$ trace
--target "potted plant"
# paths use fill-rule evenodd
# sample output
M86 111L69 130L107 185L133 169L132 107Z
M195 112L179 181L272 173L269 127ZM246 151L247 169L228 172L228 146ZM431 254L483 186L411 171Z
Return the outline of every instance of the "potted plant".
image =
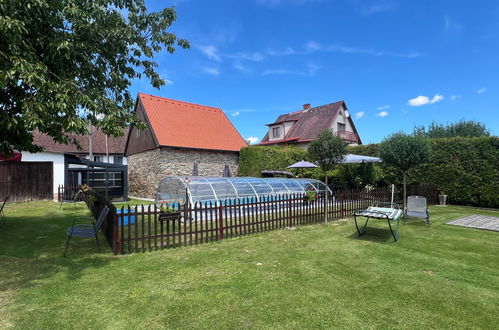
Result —
M162 201L159 207L160 211L158 219L160 221L177 220L181 218L181 212L178 210L176 210L172 207L166 202Z
M313 188L311 188L307 190L304 197L304 201L306 204L315 202L318 198L318 196L316 192Z
M439 205L442 206L446 206L447 195L446 195L444 191L440 191L439 196Z

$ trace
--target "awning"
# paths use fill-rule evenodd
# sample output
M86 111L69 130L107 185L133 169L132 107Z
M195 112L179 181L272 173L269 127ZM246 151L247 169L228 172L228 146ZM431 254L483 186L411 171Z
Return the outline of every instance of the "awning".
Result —
M377 157L364 156L362 155L347 154L343 160L339 163L345 164L358 163L366 163L381 162L381 159Z

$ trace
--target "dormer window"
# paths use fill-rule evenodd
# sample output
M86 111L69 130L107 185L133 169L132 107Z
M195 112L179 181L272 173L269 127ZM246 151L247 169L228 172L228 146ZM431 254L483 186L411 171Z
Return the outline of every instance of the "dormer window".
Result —
M272 129L272 133L274 138L276 138L280 136L280 127L275 127L273 128Z

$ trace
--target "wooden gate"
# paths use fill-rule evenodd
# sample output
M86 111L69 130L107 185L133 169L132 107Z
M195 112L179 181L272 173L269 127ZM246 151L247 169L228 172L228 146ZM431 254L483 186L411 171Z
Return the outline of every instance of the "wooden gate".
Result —
M0 163L0 199L6 198L4 196L10 195L9 201L23 201L40 200L53 199L53 162L14 162L6 161Z

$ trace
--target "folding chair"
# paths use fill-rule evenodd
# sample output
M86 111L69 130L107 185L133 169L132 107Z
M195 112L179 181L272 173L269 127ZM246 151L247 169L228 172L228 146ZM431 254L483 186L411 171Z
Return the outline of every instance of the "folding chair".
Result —
M83 193L82 190L78 190L78 192L77 192L72 200L65 200L64 198L64 194L63 197L61 199L59 208L59 212L61 209L64 201L65 202L72 202L74 205L75 210L76 208L76 202L78 199L79 195Z
M408 196L407 202L406 215L407 216L412 217L425 218L426 220L426 224L430 225L430 217L429 210L427 206L427 201L425 197L419 196Z
M5 199L0 207L0 219L4 225L5 223L6 225L6 220L5 215L3 210L4 210L5 205L8 200L10 196L9 194Z
M109 209L106 205L102 210L95 224L74 224L68 228L67 235L66 246L64 256L66 256L69 245L70 240L72 237L95 238L97 244L98 250L100 253L100 248L98 239L98 235L97 235L103 224L109 211Z

